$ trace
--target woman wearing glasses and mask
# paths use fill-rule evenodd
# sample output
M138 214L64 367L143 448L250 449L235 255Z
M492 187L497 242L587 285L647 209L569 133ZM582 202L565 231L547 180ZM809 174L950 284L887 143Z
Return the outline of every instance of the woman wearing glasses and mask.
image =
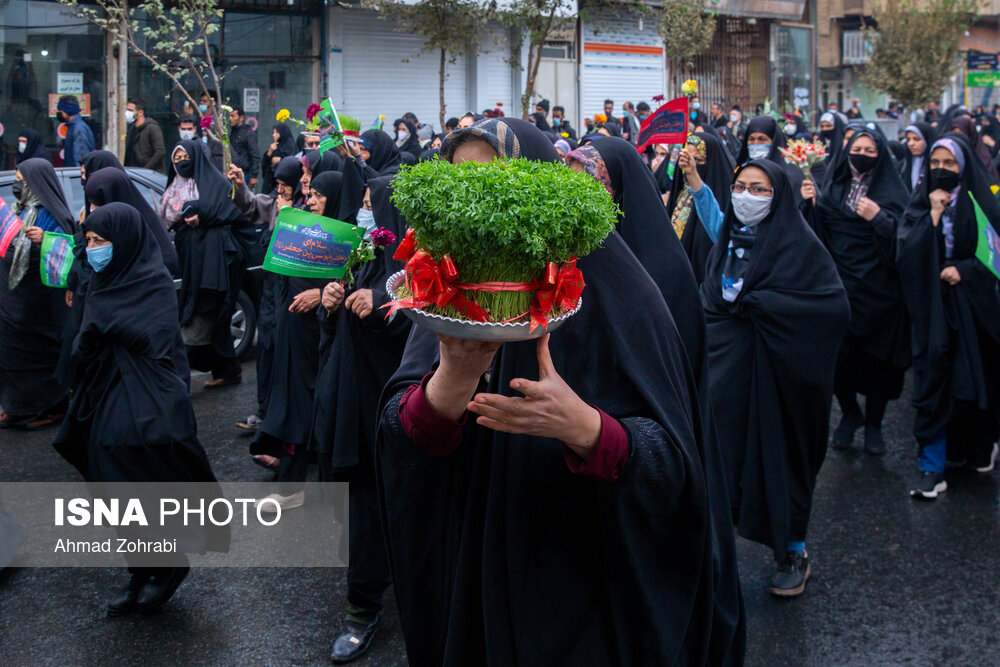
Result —
M803 593L810 572L805 540L815 479L825 456L836 356L849 322L849 302L831 256L805 222L796 205L796 191L782 167L769 160L752 161L738 171L731 189L731 202L722 223L718 239L709 256L701 292L707 316L712 404L725 464L730 500L740 535L773 548L777 567L769 588L774 595L788 597Z

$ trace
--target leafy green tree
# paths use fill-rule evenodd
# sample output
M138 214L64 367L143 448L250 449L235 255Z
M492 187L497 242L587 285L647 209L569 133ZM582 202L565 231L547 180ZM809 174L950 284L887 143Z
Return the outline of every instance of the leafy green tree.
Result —
M871 46L870 62L864 67L862 79L868 86L887 94L909 107L921 106L940 97L956 72L958 44L967 29L974 23L980 0L880 0L873 14L878 27L865 27L865 38Z
M654 10L654 15L657 19L657 28L664 43L665 51L668 57L681 63L688 68L694 67L694 58L707 50L711 45L716 29L716 13L706 11L704 0L666 0L658 10Z
M476 56L484 50L478 38L481 26L492 18L496 7L495 0L488 4L475 0L422 0L414 4L406 4L391 0L362 0L362 6L377 11L381 19L393 22L395 31L421 35L427 40L418 53L427 54L437 52L439 56L439 73L440 127L444 128L446 112L445 93L446 65L455 63L459 55Z

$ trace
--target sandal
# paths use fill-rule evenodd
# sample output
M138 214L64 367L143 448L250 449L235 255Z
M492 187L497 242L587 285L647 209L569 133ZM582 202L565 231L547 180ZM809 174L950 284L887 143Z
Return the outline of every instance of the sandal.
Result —
M277 471L280 466L280 460L279 458L267 455L254 455L252 458L254 463L270 471Z
M262 418L255 414L252 414L242 421L236 423L236 427L250 431L256 431L262 422Z
M45 415L39 416L23 424L23 428L30 431L35 430L39 430L51 426L58 425L64 420L65 416L64 414L60 415Z
M0 413L0 429L5 428L10 428L19 427L24 425L33 418L29 417L17 416L5 413Z
M207 381L203 384L206 390L210 390L230 386L237 385L242 382L242 374L239 374L230 378L220 378Z

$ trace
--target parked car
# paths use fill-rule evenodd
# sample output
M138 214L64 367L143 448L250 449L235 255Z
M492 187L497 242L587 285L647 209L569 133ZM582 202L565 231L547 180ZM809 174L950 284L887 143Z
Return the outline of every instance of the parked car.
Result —
M241 359L255 342L257 314L260 300L264 249L255 243L255 252L244 275L236 309L232 317L231 329L237 354ZM167 178L161 173L143 168L125 167L132 182L156 211L167 185ZM79 168L66 167L55 170L63 188L70 211L75 214L81 210L84 204L84 195ZM14 201L12 186L15 180L16 171L1 171L0 176L0 196L10 204ZM175 286L180 289L181 279L175 278ZM261 233L262 229L256 228L255 233Z

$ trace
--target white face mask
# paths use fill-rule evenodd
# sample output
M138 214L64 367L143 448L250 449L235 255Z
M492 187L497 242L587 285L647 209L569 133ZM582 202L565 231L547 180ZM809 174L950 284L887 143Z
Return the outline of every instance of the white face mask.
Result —
M18 142L18 152L20 153L24 153L27 147L27 142Z
M366 231L365 237L369 237L369 233L375 226L373 211L363 208L358 211L356 218L358 227L363 227Z
M789 123L784 125L783 129L786 136L791 137L796 134L797 126Z
M729 120L734 123L738 123L740 121L740 117L739 115L734 113L729 115Z
M134 123L135 119L135 112L131 110L126 110L124 115L126 123L130 124Z
M769 213L772 205L772 198L754 195L747 191L740 193L733 193L731 199L733 210L736 217L740 222L749 227L754 227L760 223Z
M397 140L400 141L404 141L408 138L409 134L409 132L405 130L398 130L397 133Z
M195 130L180 130L179 135L181 140L190 140L194 139L195 135Z
M770 153L771 148L771 144L765 144L749 145L748 148L749 158L752 160L760 160L767 159Z

